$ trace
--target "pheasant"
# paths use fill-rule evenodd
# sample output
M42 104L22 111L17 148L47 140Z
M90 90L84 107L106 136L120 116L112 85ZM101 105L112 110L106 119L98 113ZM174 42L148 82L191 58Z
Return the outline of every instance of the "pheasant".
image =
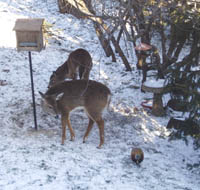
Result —
M133 148L131 152L131 157L133 161L137 164L139 164L143 161L144 157L144 153L143 153L142 149L138 148Z

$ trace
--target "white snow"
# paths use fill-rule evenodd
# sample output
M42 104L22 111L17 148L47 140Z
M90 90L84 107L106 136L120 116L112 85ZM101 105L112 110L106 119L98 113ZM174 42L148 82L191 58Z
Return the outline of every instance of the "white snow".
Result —
M124 66L118 57L116 63L112 63L110 58L106 57L101 47L91 23L83 20L78 20L70 15L58 13L57 0L0 0L0 80L5 80L7 84L0 87L0 190L64 190L68 189L79 190L93 189L116 190L174 190L198 190L200 186L200 168L190 168L194 164L198 164L200 159L200 150L194 150L192 138L187 137L188 145L182 140L169 141L170 130L165 129L170 116L161 118L152 116L150 112L144 110L141 105L143 99L152 97L152 93L140 93L141 77L135 69L136 57L129 58L133 72L125 72ZM105 113L105 145L100 149L96 148L99 142L99 132L97 126L95 125L86 143L82 143L83 136L87 126L87 116L82 110L77 110L71 114L71 123L75 131L76 137L74 142L69 141L69 131L65 144L61 146L61 123L59 119L55 119L52 115L46 115L41 108L39 91L45 92L52 72L66 60L70 52L80 47L88 50L92 56L94 65L91 74L91 79L99 81L107 85L112 91L111 111ZM32 51L32 57L35 92L37 108L37 119L39 127L38 131L34 130L31 90L28 56L28 52L17 52L15 36L13 28L17 18L43 18L50 23L54 23L54 29L60 30L59 38L51 39L44 50L39 53ZM145 158L140 167L136 166L129 157L133 147L139 147L143 149ZM130 46L129 53L133 50Z
M157 79L159 80L154 79L154 81L152 78L151 80L145 81L144 84L145 86L155 88L161 88L165 86L165 80L163 79Z
M199 71L200 70L200 66L195 66L197 67L193 67L192 66L191 71Z

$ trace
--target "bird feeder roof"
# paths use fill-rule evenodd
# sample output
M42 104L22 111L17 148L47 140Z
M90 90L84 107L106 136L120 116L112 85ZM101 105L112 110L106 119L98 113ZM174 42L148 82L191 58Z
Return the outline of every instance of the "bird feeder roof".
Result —
M42 26L44 19L17 19L13 30L18 31L31 31L35 32L37 31L41 31Z
M141 51L146 51L151 49L152 47L153 46L143 43L141 43L135 47L136 50Z

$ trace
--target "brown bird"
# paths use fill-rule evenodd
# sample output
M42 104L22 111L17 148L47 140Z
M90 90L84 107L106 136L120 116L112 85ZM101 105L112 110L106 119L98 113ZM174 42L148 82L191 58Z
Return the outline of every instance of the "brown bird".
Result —
M143 153L142 149L138 148L133 148L131 152L131 157L133 161L137 164L139 164L143 161L144 157L144 153Z

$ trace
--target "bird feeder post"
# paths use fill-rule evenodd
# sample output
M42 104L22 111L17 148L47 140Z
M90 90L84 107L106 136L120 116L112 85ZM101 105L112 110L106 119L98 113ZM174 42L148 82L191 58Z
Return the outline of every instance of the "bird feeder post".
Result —
M32 64L31 51L28 52L29 56L29 60L30 72L31 82L32 96L33 106L33 110L34 120L35 128L37 131L38 126L37 128L37 122L36 107L35 102L34 87L33 75L32 68Z
M20 51L28 51L29 60L30 72L31 84L32 94L33 108L34 122L35 126L35 130L37 130L37 125L36 108L34 90L34 84L33 77L32 64L31 51L35 51L40 52L44 46L43 45L43 38L42 27L44 19L17 19L15 25L14 29L16 32L17 50Z

